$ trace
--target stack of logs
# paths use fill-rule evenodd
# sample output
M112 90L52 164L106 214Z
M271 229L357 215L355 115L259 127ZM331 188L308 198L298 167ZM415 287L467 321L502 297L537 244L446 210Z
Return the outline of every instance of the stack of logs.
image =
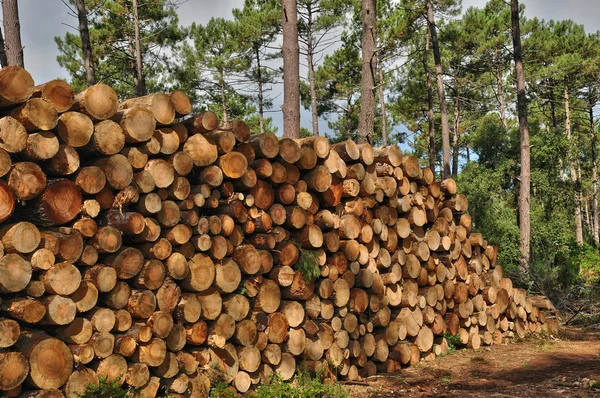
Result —
M193 109L185 93L155 94L119 102L114 89L99 83L74 96L71 86L58 80L35 87L30 74L17 66L0 69L0 324L0 388L6 396L43 397L76 397L102 376L139 389L144 397L154 397L161 386L173 397L205 395L216 373L242 393L277 371L287 381L300 365L314 371L329 363L340 378L354 380L381 372L391 372L447 351L447 334L458 336L462 344L475 349L530 332L556 331L557 323L545 315L550 303L514 287L496 263L497 249L473 230L466 199L452 179L435 182L433 172L394 146L379 148L347 141L330 145L326 138L280 139L270 133L252 135L243 121L220 126L215 114L208 111L187 118Z

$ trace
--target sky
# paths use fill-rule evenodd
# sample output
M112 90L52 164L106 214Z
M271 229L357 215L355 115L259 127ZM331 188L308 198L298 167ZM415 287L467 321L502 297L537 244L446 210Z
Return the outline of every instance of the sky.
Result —
M66 7L61 0L19 0L19 6L22 41L24 46L25 66L38 84L57 78L69 78L68 73L57 64L56 57L59 53L54 40L54 36L62 36L68 31L75 31L74 27L77 23L76 18L69 15ZM543 19L571 19L577 23L584 24L588 32L600 31L600 8L597 0L520 0L526 7L525 15L530 18L536 16ZM185 26L189 25L193 22L205 24L213 17L232 18L232 8L239 8L243 6L243 0L188 0L178 8L180 23ZM311 121L310 112L302 109L301 120L302 125L310 129ZM269 114L281 133L282 129L282 121L281 112L274 112ZM483 0L463 0L464 9L471 6L482 7L487 2ZM278 96L274 102L274 109L279 109L283 96ZM326 130L326 121L320 120L320 130ZM281 87L274 87L275 95L277 91L281 91Z

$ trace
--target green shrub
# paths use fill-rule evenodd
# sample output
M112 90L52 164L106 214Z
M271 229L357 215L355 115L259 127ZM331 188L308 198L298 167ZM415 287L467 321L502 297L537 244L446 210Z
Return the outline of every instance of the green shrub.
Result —
M454 353L459 345L461 345L460 338L457 336L451 334L447 332L443 335L446 340L448 344L448 350L442 354L446 354L445 355Z
M238 396L229 386L226 382L221 381L212 386L209 395L210 398L237 398Z
M301 273L305 282L310 283L321 276L319 264L317 253L314 251L305 250L299 247L298 246L299 254L299 258L295 266Z
M118 384L121 378L121 376L109 381L107 376L100 376L98 386L90 384L87 387L85 392L79 396L82 398L134 398L138 392L136 389L119 386Z
M312 377L306 370L299 370L292 382L284 382L279 375L275 373L271 375L268 383L259 386L256 391L257 398L343 398L348 397L348 393L343 388L340 384L323 379L322 373L317 373L316 377Z

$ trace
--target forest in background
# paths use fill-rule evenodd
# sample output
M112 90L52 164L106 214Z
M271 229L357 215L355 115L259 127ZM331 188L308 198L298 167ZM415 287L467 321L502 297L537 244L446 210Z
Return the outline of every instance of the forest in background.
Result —
M440 177L444 174L442 130L449 136L449 171L468 198L475 228L500 248L500 263L532 291L545 293L559 302L595 293L600 275L597 173L598 96L600 88L600 33L587 33L584 27L570 20L552 21L525 18L521 4L520 25L527 94L531 160L531 250L528 275L517 272L520 258L518 201L521 177L521 158L510 4L501 0L491 0L482 8L462 9L460 0L378 0L376 9L375 52L372 73L376 102L373 133L367 138L373 145L403 143ZM276 130L268 114L281 111L272 105L283 73L281 0L246 0L242 8L233 10L233 19L213 18L205 25L180 26L177 16L178 0L65 0L65 9L79 24L79 30L55 39L61 53L57 62L71 74L71 83L78 92L94 81L112 85L122 99L162 90L181 89L190 94L197 106L215 111L224 123L237 118L247 120L254 133ZM332 141L359 140L359 116L361 112L362 22L362 1L326 0L297 0L298 38L301 65L300 97L302 106L311 111L311 129L301 129L302 136L326 133ZM89 48L82 41L83 21L89 34ZM438 81L442 81L446 101L440 101ZM437 36L431 36L434 17Z

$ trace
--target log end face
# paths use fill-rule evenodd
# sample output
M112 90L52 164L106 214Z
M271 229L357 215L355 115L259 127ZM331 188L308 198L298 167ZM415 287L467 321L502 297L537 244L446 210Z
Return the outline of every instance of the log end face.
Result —
M16 104L24 102L32 96L34 89L34 82L29 72L18 66L9 66L1 69L0 76L0 106L4 106Z

